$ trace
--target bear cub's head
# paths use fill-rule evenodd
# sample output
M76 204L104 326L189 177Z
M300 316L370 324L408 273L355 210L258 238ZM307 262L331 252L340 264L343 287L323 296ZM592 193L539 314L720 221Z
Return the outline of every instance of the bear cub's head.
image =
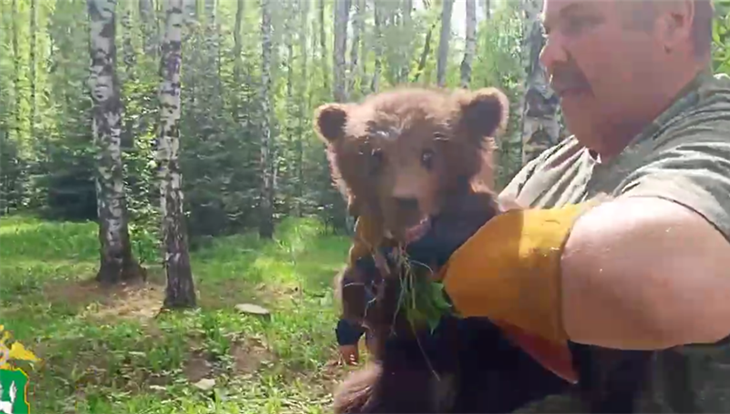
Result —
M442 213L461 196L472 191L473 180L483 170L485 161L491 158L493 138L504 129L508 116L508 101L503 92L492 87L471 91L461 90L449 91L421 88L406 88L371 95L359 104L325 104L316 109L315 129L326 145L333 177L358 214L366 214L382 224L384 233L397 241L407 243L416 240L428 231L432 219Z

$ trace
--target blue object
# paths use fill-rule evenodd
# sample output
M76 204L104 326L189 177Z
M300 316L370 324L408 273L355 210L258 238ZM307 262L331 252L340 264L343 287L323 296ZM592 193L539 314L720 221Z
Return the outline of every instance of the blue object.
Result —
M338 322L335 330L338 344L341 346L348 345L356 345L363 334L366 333L366 329L360 325L342 318Z

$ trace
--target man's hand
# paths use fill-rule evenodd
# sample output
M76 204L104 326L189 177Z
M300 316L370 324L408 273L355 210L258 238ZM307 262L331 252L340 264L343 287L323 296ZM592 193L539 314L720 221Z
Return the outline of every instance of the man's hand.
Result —
M340 362L346 365L357 365L359 362L359 352L358 345L356 344L354 345L343 345L339 346Z

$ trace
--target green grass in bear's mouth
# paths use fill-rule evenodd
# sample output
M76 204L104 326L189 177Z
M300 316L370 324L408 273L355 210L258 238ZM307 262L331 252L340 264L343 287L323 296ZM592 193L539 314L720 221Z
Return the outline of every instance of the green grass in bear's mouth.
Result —
M443 284L432 279L432 271L426 264L410 260L403 249L397 249L394 255L394 260L401 282L401 289L396 314L402 310L410 324L415 327L427 324L433 332L443 315L451 313L451 306L446 300L443 290Z

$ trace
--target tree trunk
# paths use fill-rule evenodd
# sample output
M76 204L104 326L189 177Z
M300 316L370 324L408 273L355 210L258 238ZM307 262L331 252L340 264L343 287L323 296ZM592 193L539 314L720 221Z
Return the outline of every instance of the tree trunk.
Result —
M404 83L408 81L408 76L410 72L410 66L412 46L412 37L415 33L413 29L412 10L413 12L413 0L403 0L403 19L402 24L406 38L404 39L402 63L402 67L400 68L399 83Z
M370 90L370 82L367 67L370 43L369 44L365 26L367 6L367 0L358 0L361 6L360 13L360 34L359 45L360 49L359 66L360 88L360 95L367 95Z
M483 4L486 20L490 20L491 18L491 6L492 8L491 0L483 0Z
M164 252L164 265L167 281L166 295L163 306L167 308L187 308L196 306L196 296L189 256L183 208L182 177L179 164L180 133L179 124L181 111L180 96L180 76L182 57L181 40L183 19L183 0L167 0L166 4L164 37L162 42L160 70L162 78L159 94L161 119L161 125L158 146L160 181L162 223Z
M319 26L319 33L321 66L323 71L324 90L327 91L329 90L329 71L327 63L327 48L325 24L325 0L318 0Z
M466 0L466 24L465 47L464 57L461 63L460 71L461 73L460 86L463 88L469 88L471 79L472 65L473 60L476 49L476 28L477 24L476 17L476 9L475 0Z
M525 93L523 98L522 117L522 161L523 165L536 157L545 150L558 143L560 129L556 116L559 104L559 98L549 86L546 70L539 60L539 55L544 44L543 27L539 17L542 10L543 0L523 0L523 8L525 15L525 36L523 40L524 60L526 78Z
M221 96L222 90L220 71L220 48L219 33L217 21L218 11L216 5L216 0L205 0L204 4L206 21L205 30L205 41L207 44L207 66L211 71L214 70L216 75L213 79L213 96L217 97ZM219 111L219 108L214 109Z
M431 44L433 32L438 22L438 20L429 27L425 37L424 46L421 54L416 72L411 82L413 83L417 83L422 73L424 72L431 49Z
M379 83L382 66L383 50L383 39L381 27L382 25L382 9L380 4L378 4L380 0L373 0L374 25L375 39L375 57L374 70L371 82L371 91L376 94L379 90Z
M359 52L362 34L364 37L364 0L354 0L354 10L352 29L352 40L350 52L350 75L348 89L351 92L355 92L356 88L356 79L360 79L362 82L362 72L359 60Z
M89 84L93 105L92 114L92 124L94 141L96 149L97 176L95 182L98 207L100 251L100 268L96 277L97 281L106 284L114 284L124 280L130 280L141 276L140 268L132 255L127 219L127 213L120 142L121 138L122 114L119 84L116 73L115 16L116 0L91 0L87 3L90 22L90 54L91 60Z
M441 19L441 29L438 49L437 66L437 85L440 87L444 87L446 82L446 72L448 60L449 43L451 36L451 20L454 0L443 0Z
M274 168L271 153L272 146L271 131L271 91L272 87L271 72L272 37L271 5L269 0L261 0L261 7L262 17L261 24L262 46L262 66L261 70L262 76L261 107L262 113L260 165L262 176L260 194L260 204L259 237L266 239L272 239L274 230L273 215L273 180Z
M30 104L31 108L30 121L30 139L35 141L35 127L37 107L36 104L36 73L37 63L36 59L37 29L37 0L31 0L30 9L31 16L30 27L30 85L31 89L30 94Z
M17 0L12 0L11 8L12 32L12 44L14 68L14 83L15 107L13 107L15 124L14 126L16 142L20 143L21 142L21 94L21 77L20 70L21 60L19 48L19 30L18 25L19 21Z
M136 56L133 43L132 22L132 11L131 3L123 2L125 11L123 12L122 25L123 32L122 39L122 49L124 65L124 80L120 83L125 84L135 84L136 80L134 74L134 69L136 65ZM121 139L121 146L124 148L132 148L134 144L135 130L135 120L127 118L124 122ZM127 99L122 101L123 111L130 100Z
M151 0L138 0L138 6L141 22L141 29L143 36L143 48L145 55L156 57L158 52L157 48L158 42L155 37L156 27L155 11Z
M301 94L299 98L298 133L296 146L297 166L297 181L296 192L297 196L296 209L296 213L297 217L302 217L304 208L303 204L305 183L304 176L304 141L306 136L305 127L307 123L309 108L311 108L311 95L308 90L309 81L307 68L308 62L307 33L307 25L309 14L309 0L297 0L297 8L300 12L300 31L299 36L301 63L301 77L300 81L301 89Z
M334 48L333 59L334 81L334 98L336 102L346 102L348 97L346 74L346 66L345 56L347 48L347 29L349 16L350 0L335 0L334 15Z
M242 67L243 63L241 53L242 55L242 41L241 32L244 13L244 0L237 0L234 29L233 33L234 43L233 55L234 63L233 73L236 87L238 91L242 84ZM240 128L242 121L240 111L241 104L239 94L238 92L233 95L233 116L235 121Z

